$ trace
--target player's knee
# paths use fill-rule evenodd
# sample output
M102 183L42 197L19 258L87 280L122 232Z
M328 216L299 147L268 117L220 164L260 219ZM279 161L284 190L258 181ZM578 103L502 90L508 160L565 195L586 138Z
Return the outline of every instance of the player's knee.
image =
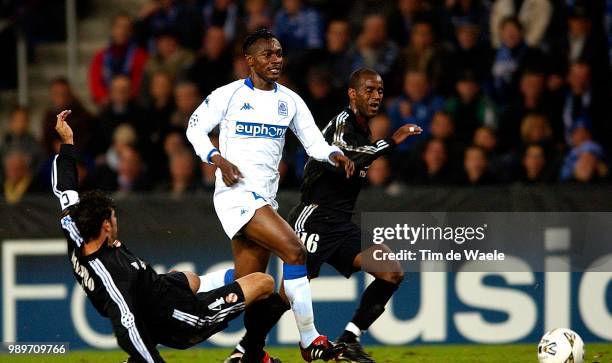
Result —
M200 280L199 276L192 272L188 271L183 271L183 273L186 277L189 284L190 288L194 293L195 294L199 290L200 284Z
M388 271L384 272L374 273L373 274L375 278L383 280L393 284L398 285L402 282L404 277L404 273L400 270L396 271Z
M267 274L259 272L256 272L252 274L259 288L260 293L265 296L272 294L274 290L274 281L273 277Z
M307 252L303 244L298 243L292 245L289 253L286 257L284 262L290 265L304 265L306 262Z

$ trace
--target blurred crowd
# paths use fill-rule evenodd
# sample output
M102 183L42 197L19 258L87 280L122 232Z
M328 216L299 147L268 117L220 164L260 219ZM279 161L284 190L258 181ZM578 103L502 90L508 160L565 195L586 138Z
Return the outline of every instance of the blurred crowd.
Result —
M49 172L60 143L54 129L57 112L71 108L70 123L75 131L79 157L79 179L82 189L99 188L116 193L159 192L177 195L213 190L215 167L199 162L185 136L188 117L213 89L248 75L249 70L240 48L244 35L260 27L269 27L281 41L285 57L285 69L281 83L297 91L307 103L321 129L347 105L346 89L349 73L360 67L371 67L382 75L385 86L384 110L370 123L373 139L386 137L403 124L414 123L424 128L424 134L398 146L390 156L377 160L368 171L367 181L373 188L408 187L412 185L487 185L501 183L601 183L610 181L608 156L612 150L612 118L605 108L611 98L612 0L389 0L385 1L317 0L207 0L203 1L151 0L133 14L118 14L108 26L108 44L94 55L89 68L89 93L98 108L94 114L84 107L65 78L57 78L49 86L50 105L42 123L42 140L33 137L27 108L15 108L10 116L6 133L0 146L4 200L13 204L25 194L50 190ZM283 188L298 188L307 156L294 137L289 135L280 169Z

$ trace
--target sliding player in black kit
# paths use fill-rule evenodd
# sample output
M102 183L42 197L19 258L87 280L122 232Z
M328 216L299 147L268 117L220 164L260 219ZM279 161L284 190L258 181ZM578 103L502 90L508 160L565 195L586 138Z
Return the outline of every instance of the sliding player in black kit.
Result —
M229 321L235 318L250 304L270 295L274 289L274 282L271 276L261 273L250 274L218 289L198 293L201 278L191 272L175 272L158 275L149 264L144 262L128 250L124 243L117 240L117 220L114 202L98 190L79 195L77 191L77 174L73 133L66 120L71 111L63 111L57 117L56 129L62 141L60 151L53 162L52 177L53 192L59 198L62 209L61 226L67 239L68 255L76 279L82 287L93 305L101 315L110 319L119 346L129 354L128 362L145 362L150 363L165 362L155 347L159 344L178 349L186 349L201 342L226 327Z
M377 114L383 100L383 83L379 74L371 69L364 68L353 72L350 78L348 91L349 105L328 123L323 132L326 141L340 148L355 163L355 173L349 178L343 173L311 158L305 166L304 180L301 190L301 203L294 207L289 216L288 221L305 245L308 252L307 263L308 276L312 279L318 276L322 264L326 262L347 278L362 268L361 232L359 227L351 221L356 201L370 164L377 158L391 152L397 144L404 142L409 136L421 134L422 129L415 124L408 124L401 127L389 138L370 142L369 121ZM398 262L383 269L387 272L375 271L368 271L375 279L364 291L359 307L338 340L347 344L349 349L338 359L350 362L370 363L375 361L364 352L359 342L359 337L384 311L386 305L404 277ZM245 342L244 338L237 348L236 353Z

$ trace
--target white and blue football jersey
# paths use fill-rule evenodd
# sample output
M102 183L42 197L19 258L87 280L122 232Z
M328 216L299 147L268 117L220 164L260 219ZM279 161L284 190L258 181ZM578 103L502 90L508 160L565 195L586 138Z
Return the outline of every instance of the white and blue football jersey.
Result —
M216 152L238 167L244 177L239 183L242 187L260 194L266 198L275 199L279 178L278 167L281 159L287 128L291 129L305 148L308 155L320 161L330 161L329 156L334 152L341 152L339 148L329 145L324 139L304 101L296 93L277 83L273 90L267 91L255 88L250 78L230 83L213 91L196 110L190 118L187 133L187 137L202 160L211 164L211 158ZM220 128L219 151L214 147L208 135L218 124ZM216 189L226 187L221 177L221 172L217 169L216 180Z

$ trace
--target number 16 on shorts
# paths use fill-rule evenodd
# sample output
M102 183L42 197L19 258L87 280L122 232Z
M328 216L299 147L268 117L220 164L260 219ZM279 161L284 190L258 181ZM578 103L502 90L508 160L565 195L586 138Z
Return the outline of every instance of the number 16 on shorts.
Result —
M319 234L314 233L300 232L299 233L299 237L302 242L305 246L307 251L310 253L315 253L318 247L319 238Z

